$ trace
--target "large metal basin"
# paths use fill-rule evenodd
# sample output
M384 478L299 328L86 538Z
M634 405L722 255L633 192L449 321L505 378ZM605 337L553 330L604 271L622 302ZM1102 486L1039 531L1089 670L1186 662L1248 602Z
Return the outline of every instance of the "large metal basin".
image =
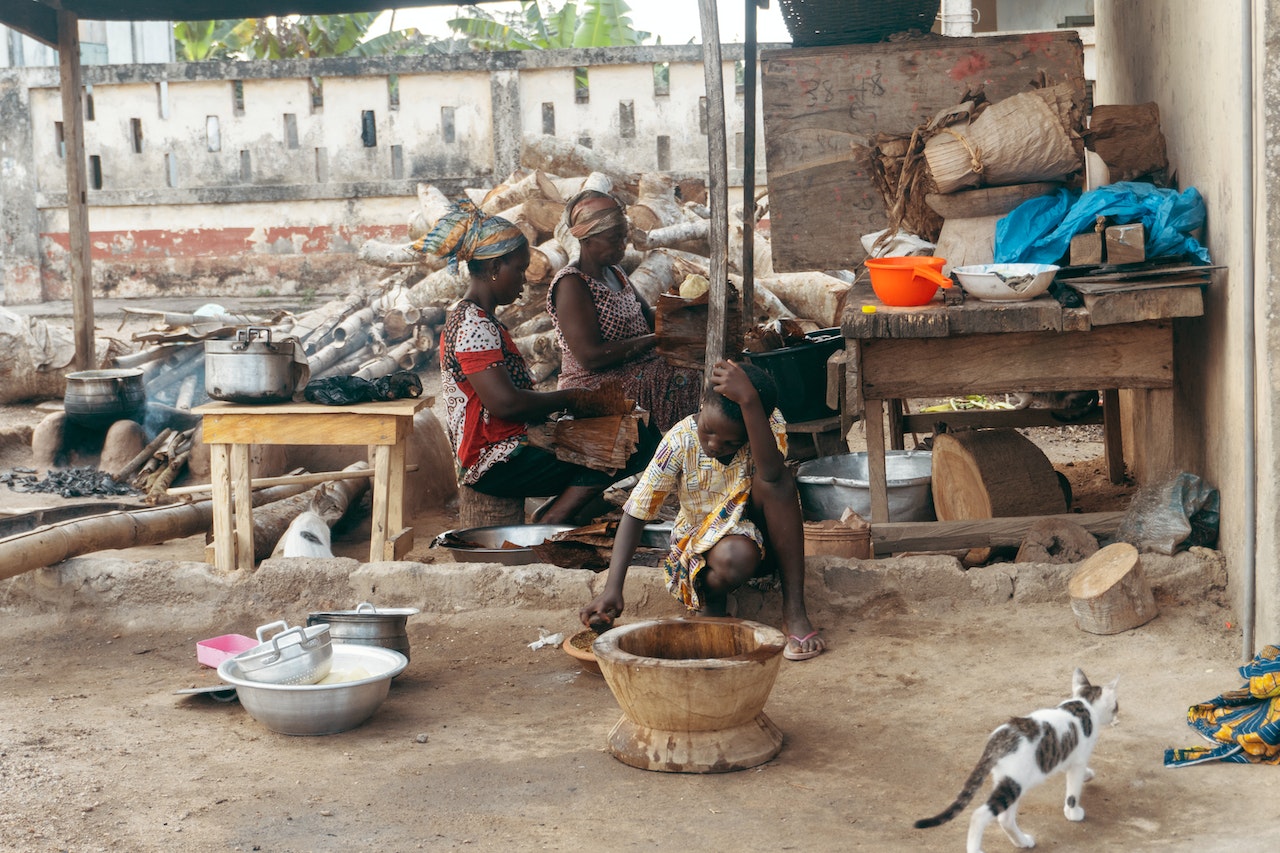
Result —
M269 684L247 679L234 657L223 661L217 670L220 679L235 686L241 703L251 716L272 731L288 735L320 735L337 733L353 728L371 717L387 696L392 678L407 666L407 658L396 651L380 647L345 644L333 646L331 678L337 673L359 670L369 673L367 677L342 682L299 685Z
M574 529L574 525L544 524L504 525L453 529L437 536L434 544L446 547L457 560L467 562L490 562L508 565L522 565L540 562L532 547L541 544L555 534ZM647 524L639 544L645 547L665 549L670 545L671 524ZM473 542L476 547L461 547L456 542ZM502 548L503 541L520 547Z
M839 520L846 507L870 520L870 487L867 453L859 452L819 458L802 463L797 470L797 484L805 521ZM931 476L931 452L913 451L886 451L886 467L890 521L930 521L935 519L930 490Z

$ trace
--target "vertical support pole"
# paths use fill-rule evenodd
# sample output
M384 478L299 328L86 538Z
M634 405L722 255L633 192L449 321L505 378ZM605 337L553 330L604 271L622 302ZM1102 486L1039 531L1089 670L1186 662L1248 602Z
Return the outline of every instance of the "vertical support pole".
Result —
M1103 416L1104 454L1110 481L1115 484L1123 483L1124 478L1123 435L1120 404L1120 392L1115 389L1105 389L1103 393Z
M250 444L235 444L230 446L230 464L235 522L236 568L251 571L255 568L254 528L250 462Z
M221 572L229 572L235 570L236 546L234 532L234 520L232 502L232 487L229 464L229 446L225 444L210 444L210 454L215 567Z
M755 325L754 292L754 240L756 224L754 202L755 189L757 57L758 53L756 0L745 0L744 93L743 143L743 255L741 263L743 274L742 294L743 298L743 316L747 330Z
M379 561L385 559L384 551L388 536L389 478L391 467L391 445L375 445L372 449L373 453L374 471L372 505L370 561Z
M388 560L398 559L396 551L401 535L404 531L404 502L405 498L404 487L407 438L402 437L394 444L389 447L388 479L387 488L387 538L381 559ZM412 431L412 420L409 418L409 430Z
M704 73L707 103L707 137L709 164L708 199L711 207L710 246L710 279L708 333L705 376L709 379L711 366L724 357L727 332L728 305L727 250L728 221L727 208L727 154L723 72L716 0L698 0L703 42Z
M74 318L75 366L77 370L92 369L95 357L94 314L87 200L87 184L79 36L77 15L60 9L57 18L61 97L64 128L69 249L68 283L71 291Z
M866 435L868 466L868 477L870 489L871 520L874 525L890 522L888 504L884 425L885 409L884 400L868 399L865 403L863 417Z

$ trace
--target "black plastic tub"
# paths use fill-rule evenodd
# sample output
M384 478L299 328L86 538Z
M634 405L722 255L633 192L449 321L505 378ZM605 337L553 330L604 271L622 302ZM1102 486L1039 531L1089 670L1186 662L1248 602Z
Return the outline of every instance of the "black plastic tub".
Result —
M826 363L831 354L844 348L844 340L838 327L813 331L805 335L808 342L767 352L743 352L743 356L748 362L761 368L773 378L779 389L779 407L784 418L789 422L794 423L824 419L839 414L826 405Z

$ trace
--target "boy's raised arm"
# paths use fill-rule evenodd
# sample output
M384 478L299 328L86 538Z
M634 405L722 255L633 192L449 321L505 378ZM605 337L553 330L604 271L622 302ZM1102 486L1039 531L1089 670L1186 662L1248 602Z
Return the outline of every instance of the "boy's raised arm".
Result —
M757 391L739 364L723 360L716 363L711 374L711 383L714 390L735 403L741 408L753 459L755 463L757 475L770 482L778 481L785 473L785 459L779 450L769 422L771 412L765 412Z

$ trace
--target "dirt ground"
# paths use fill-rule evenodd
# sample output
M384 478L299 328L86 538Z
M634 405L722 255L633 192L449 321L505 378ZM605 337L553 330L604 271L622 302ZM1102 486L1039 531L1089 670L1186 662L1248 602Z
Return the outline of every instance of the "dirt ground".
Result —
M120 611L32 606L15 584L54 588L71 582L52 568L0 587L0 850L159 850L312 851L669 849L934 851L962 849L967 815L939 829L913 830L912 821L939 812L960 788L990 730L1006 718L1063 700L1077 664L1098 681L1121 677L1119 725L1104 732L1092 764L1099 775L1084 791L1084 823L1062 818L1060 777L1026 795L1020 822L1044 850L1232 851L1280 842L1273 812L1280 781L1271 768L1216 764L1171 771L1160 766L1163 748L1198 743L1185 721L1186 706L1240 685L1237 618L1211 595L1163 601L1159 618L1123 635L1097 636L1079 632L1065 603L952 601L901 590L850 606L816 609L831 650L811 662L784 663L766 710L786 736L780 756L751 771L709 776L651 773L624 766L607 752L604 738L621 713L606 685L556 648L529 650L540 629L568 632L590 589L535 601L463 608L441 597L408 622L413 660L373 719L349 732L314 739L273 735L240 707L173 691L217 682L194 658L195 640L233 631L252 633L256 614L302 616L332 606L290 586L284 596L254 598L255 614L138 598ZM1072 484L1081 511L1120 508L1133 487L1106 482L1097 426L1029 431ZM71 595L92 595L95 585L127 584L129 572L180 572L181 562L203 560L203 536L87 558L105 567ZM0 472L24 463L21 435L44 415L27 407L7 407L0 417ZM409 560L435 564L403 572L451 571L425 543L456 520L447 508L415 518L419 541ZM338 555L365 559L368 529L356 528L335 543ZM0 487L0 510L57 503ZM496 569L484 580L494 586L537 581L515 569ZM992 826L985 849L1012 849Z

